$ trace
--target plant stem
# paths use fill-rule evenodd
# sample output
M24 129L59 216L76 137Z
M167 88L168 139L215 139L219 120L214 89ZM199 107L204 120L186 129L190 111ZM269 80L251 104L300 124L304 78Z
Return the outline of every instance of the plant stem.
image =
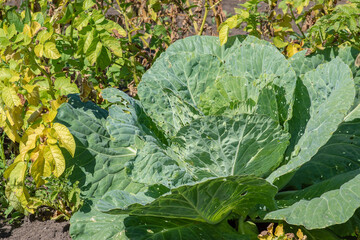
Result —
M355 39L356 44L357 43L360 43L360 40L356 33L353 33L355 32L350 30L351 35L353 35Z
M220 4L222 0L220 0L214 4L213 1L214 0L209 0L210 7L212 10L213 11L216 23L217 29L218 30L221 23L220 21L220 17L219 17L215 8L215 6L219 4L219 2Z
M203 33L206 20L209 10L210 7L209 6L208 0L206 0L205 5L205 11L201 26L201 27L199 31L198 35L202 35L202 33Z
M119 8L119 13L124 16L125 22L125 26L128 37L128 41L131 45L132 41L132 37L131 34L132 32L130 28L129 27L129 20L126 14L122 9L121 9L119 0L116 0L117 3ZM132 71L134 80L136 85L137 86L139 82L138 75L137 77L136 71L135 58L134 56L130 56L129 60L130 60L131 65L133 69Z
M4 140L5 134L4 129L0 138L0 156L3 162L3 165L5 168L6 164L6 159L4 151Z
M70 34L71 44L72 48L75 48L73 37L73 30L74 28L73 23L76 16L76 14L74 11L72 18L70 26ZM75 0L74 2L75 6L77 4L77 0ZM76 12L76 7L75 10Z
M238 228L238 232L242 234L245 234L244 225L245 217L241 216L239 220L238 221L238 225L239 223Z
M30 5L31 3L31 11L34 12L34 1L35 0L31 1ZM30 7L28 6L29 2L27 2L27 7Z
M194 27L195 32L197 35L199 31L198 30L198 26L196 21L194 20L193 19L193 13L190 7L191 6L189 0L186 0L186 4L189 9L189 13L191 15L189 15L191 20L192 20Z
M210 7L211 9L214 8L222 2L222 0L218 0L218 2L217 2L211 6ZM212 1L212 0L209 2L211 3Z
M293 21L294 21L303 37L304 40L306 37L302 30L301 29L301 28L297 22L296 24L296 19L293 12L292 7L293 6L289 5L290 10Z
M131 43L132 41L131 32L130 30L128 21L129 21L128 17L127 17L126 13L124 13L120 6L120 4L119 0L116 0L117 3L119 8L118 12L122 15L124 16L125 21L125 25L128 37L128 41Z

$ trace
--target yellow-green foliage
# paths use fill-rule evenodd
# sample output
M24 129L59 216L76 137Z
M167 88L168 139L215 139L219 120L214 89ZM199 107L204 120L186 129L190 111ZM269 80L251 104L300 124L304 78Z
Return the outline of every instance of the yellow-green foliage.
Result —
M261 240L306 240L307 238L307 236L303 234L303 232L299 228L296 234L296 237L294 233L287 233L284 231L284 227L283 224L279 224L274 230L274 224L272 223L266 228L268 229L262 232L262 233L258 235L258 239Z
M53 27L54 23L47 17L40 12L33 14L28 10L19 14L15 11L9 10L7 14L7 19L1 22L0 35L0 51L1 55L0 72L0 125L11 140L19 144L19 152L14 161L5 171L4 176L7 180L6 195L12 205L17 209L24 209L32 213L31 201L25 182L26 177L30 174L38 187L45 183L44 177L53 176L57 177L61 176L65 169L65 161L61 148L67 151L73 156L75 152L75 141L69 130L64 125L54 122L58 107L67 100L63 95L78 92L77 86L73 83L66 76L56 75L51 72L51 60L58 59L62 56L56 46L57 37Z
M289 57L302 49L307 48L312 52L318 49L323 49L326 47L338 46L342 44L360 48L359 38L360 28L359 18L360 6L360 1L356 0L349 1L345 4L336 4L337 1L329 0L308 0L304 1L300 0L268 1L252 0L240 5L242 7L236 10L237 14L229 18L221 24L219 36L222 45L226 42L230 29L242 27L242 29L252 35L266 39L272 40L275 46L284 50L284 54ZM259 4L267 5L267 11L258 11Z

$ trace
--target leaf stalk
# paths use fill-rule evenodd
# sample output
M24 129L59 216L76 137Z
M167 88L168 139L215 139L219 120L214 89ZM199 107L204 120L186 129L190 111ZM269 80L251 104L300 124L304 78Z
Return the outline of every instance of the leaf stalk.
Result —
M198 35L200 36L203 33L206 20L210 7L209 2L209 0L206 0L205 5L205 11L202 22Z

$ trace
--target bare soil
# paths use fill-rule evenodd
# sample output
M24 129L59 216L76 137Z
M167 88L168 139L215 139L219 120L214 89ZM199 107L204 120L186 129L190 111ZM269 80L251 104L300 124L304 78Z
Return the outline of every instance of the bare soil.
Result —
M71 240L69 233L69 229L70 225L68 221L62 222L57 222L52 220L44 221L36 220L32 220L28 217L24 218L23 222L20 226L16 226L7 224L0 224L0 240L4 239L23 240L48 240L52 239L57 240Z

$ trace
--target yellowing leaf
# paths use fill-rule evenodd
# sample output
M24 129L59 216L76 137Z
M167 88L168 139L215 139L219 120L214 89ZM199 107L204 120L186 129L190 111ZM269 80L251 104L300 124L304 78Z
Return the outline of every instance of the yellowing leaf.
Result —
M50 144L57 144L58 140L57 142L57 139L52 137L53 136L48 135L47 139L47 143Z
M288 44L288 42L284 42L280 37L277 36L273 38L273 42L276 47L278 48L282 48L287 46Z
M222 45L226 43L228 38L229 30L229 26L226 24L224 24L224 25L220 27L219 34L219 38L221 46Z
M80 87L81 92L80 93L80 99L83 101L85 101L89 99L89 97L91 94L93 90L93 87L91 82L85 81L87 80L83 78L82 81L82 83Z
M51 109L48 113L42 115L42 118L44 122L48 123L53 122L53 121L55 118L57 114L57 110L55 110Z
M239 10L241 11L239 17L243 19L249 18L250 14L249 12L241 9Z
M37 85L26 84L28 85L24 85L23 88L29 93L33 92L35 88L39 88L38 87Z
M150 8L150 11L149 11L151 19L154 21L156 21L158 17L156 12L155 12L153 8Z
M5 82L10 79L12 77L12 73L11 73L10 69L6 68L0 68L0 81L7 83Z
M2 106L0 104L0 127L4 127L6 122L6 115L4 110Z
M27 163L23 161L21 162L15 162L9 166L9 168L5 171L4 176L4 177L9 179L8 180L5 193L10 203L16 210L21 211L28 205L29 201L29 194L24 184L25 176L26 176L27 164Z
M20 74L16 72L11 70L10 72L11 74L11 79L10 77L9 82L13 83L19 80L20 78Z
M32 36L31 29L29 25L27 24L25 24L23 30L23 34L24 34L29 37L31 38Z
M103 46L101 42L97 42L97 44L95 45L91 45L89 48L87 54L86 52L86 57L87 59L90 63L92 65L96 62L102 50Z
M31 33L32 37L34 36L41 27L41 24L37 22L32 22L31 25Z
M304 235L302 231L300 230L302 229L298 229L297 233L296 234L299 239L300 240L307 239L303 237L305 236Z
M236 27L237 25L239 16L237 15L235 15L231 17L226 20L225 22L229 27L231 29Z
M109 20L104 24L100 24L102 25L98 26L104 29L109 32L109 33L114 34L118 37L123 36L127 36L127 32L118 24L113 21Z
M5 111L7 119L7 120L11 126L12 126L18 130L20 130L21 129L23 125L22 112L22 108L20 107L15 107L11 109Z
M44 56L51 59L57 59L61 57L61 55L56 47L55 43L51 42L46 42L44 46Z
M278 237L283 236L284 235L284 231L283 226L284 225L280 224L276 227L274 235Z
M45 160L43 153L44 146L40 145L36 152L32 152L32 153L30 157L33 162L32 166L31 167L31 175L35 181L36 182L36 186L38 187L44 184L45 182L42 177L49 177L51 174L51 166L50 162Z
M50 163L52 171L55 177L60 177L63 172L64 172L65 168L65 160L60 149L57 145L53 145L49 144L44 149L44 155L45 161L47 161Z
M34 51L36 56L40 58L43 56L44 52L44 46L41 44L39 44L35 46Z
M26 95L26 99L27 98L29 104L34 106L38 106L40 103L40 98L39 87L37 86L32 92Z
M41 44L45 44L44 43L51 38L52 34L46 30L43 30L39 32L36 38L38 41L39 39L39 43Z
M5 126L4 127L4 131L9 138L14 142L20 142L20 137L17 132L17 129L14 127L13 127L7 122Z
M322 50L326 49L325 48L322 44L318 44L317 46L316 44L316 48Z
M24 77L23 76L23 81L26 83L30 82L36 75L32 72L30 68L26 68ZM35 86L34 84L33 86Z
M303 50L299 44L291 43L286 47L287 56L290 57L291 57L296 53L302 50Z
M34 210L28 208L30 201L30 196L27 189L24 184L20 186L11 187L8 183L5 189L5 193L8 200L11 206L18 211L24 213L24 208L28 212L33 214Z
M8 179L8 183L12 188L16 187L20 187L23 185L27 168L27 163L23 161L18 161L20 162L16 162L12 163L4 173L4 177L7 179Z
M93 0L85 0L83 3L83 10L87 10L92 7L96 4Z
M298 14L300 15L302 12L304 8L303 4L302 6L301 4L300 6L296 8Z
M12 117L12 116L8 110L5 111L6 117L6 119L11 126L14 126L15 125L15 121L14 120Z
M30 124L34 122L39 118L37 117L40 117L43 107L42 106L40 107L29 106L27 111L25 115L25 119L28 124Z
M61 97L63 96L59 97L58 99L51 101L50 106L51 104L51 108L54 110L57 110L61 105L63 103L67 101L67 98L65 97Z
M2 98L6 106L7 106L10 108L14 108L15 106L19 106L21 105L21 101L16 92L14 88L8 87L4 87L2 91Z
M109 36L104 36L102 39L102 41L104 45L105 46L113 52L116 56L121 57L122 57L122 51L121 44L119 44L119 42L116 38Z
M269 226L267 228L268 234L269 232L272 237L273 235L273 233L274 223L273 223L269 224Z
M40 124L36 124L28 128L24 134L21 140L22 140L20 144L20 152L24 154L28 152L36 147L36 143L40 136L43 132L45 128L44 125Z
M62 147L63 147L74 157L76 146L75 140L67 127L59 123L54 123L53 128L56 132L58 136L58 140L60 141Z
M87 33L84 44L83 49L84 53L86 53L91 45L92 44L93 44L95 32L96 31L94 28L93 30Z

